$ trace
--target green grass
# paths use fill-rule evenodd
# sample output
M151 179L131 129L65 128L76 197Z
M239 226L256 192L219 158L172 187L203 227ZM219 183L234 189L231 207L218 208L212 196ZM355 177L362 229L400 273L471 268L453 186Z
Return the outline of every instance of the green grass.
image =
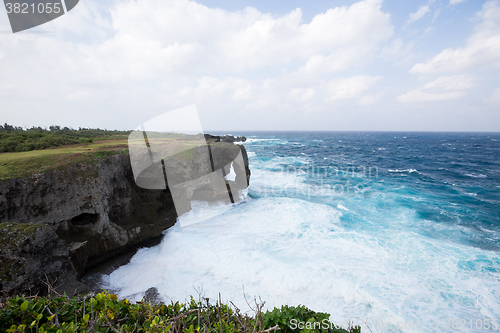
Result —
M98 141L91 143L75 145L59 148L52 148L48 149L23 152L9 153L0 153L0 179L19 178L42 173L76 163L85 163L94 164L99 160L108 156L119 154L127 154L127 139L115 140Z
M38 127L27 129L5 124L0 126L0 179L20 178L30 176L65 167L70 164L81 163L95 164L100 159L116 154L128 154L128 144L137 144L144 146L144 138L141 132L129 139L130 131L112 131L97 129L81 129L75 130L58 126L51 126L49 130ZM152 151L156 160L175 155L184 160L192 159L194 155L193 149L205 143L205 138L202 134L194 135L171 133L147 132Z
M76 163L87 163L94 164L99 160L111 155L127 153L127 138L131 131L122 131L85 128L73 129L57 126L50 126L49 130L38 127L27 129L6 124L0 126L0 179L19 178L42 173Z
M126 139L131 131L110 131L98 129L81 129L75 130L67 128L60 129L60 126L51 126L50 130L39 128L24 129L6 124L0 126L0 152L21 152L45 149L53 147L64 147L64 146L88 143L99 140L120 139Z
M2 231L0 234L0 244L7 245L7 238L9 238L10 242L20 240L30 236L37 230L42 227L46 227L42 224L34 223L22 223L2 222L0 225L0 231Z

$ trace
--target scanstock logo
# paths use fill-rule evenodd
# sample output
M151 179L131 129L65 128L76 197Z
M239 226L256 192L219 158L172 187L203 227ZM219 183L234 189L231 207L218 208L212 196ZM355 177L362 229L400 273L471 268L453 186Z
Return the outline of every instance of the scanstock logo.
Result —
M79 0L4 0L5 6L13 33L20 32L51 21L63 15L73 9L78 4Z
M180 225L185 226L193 223L188 214L192 210L191 201L212 205L220 205L228 208L245 198L244 192L248 185L245 176L245 163L240 149L231 148L232 143L207 144L195 105L190 105L163 114L143 123L130 133L128 140L129 153L135 182L141 188L151 190L164 190L169 189L179 218Z

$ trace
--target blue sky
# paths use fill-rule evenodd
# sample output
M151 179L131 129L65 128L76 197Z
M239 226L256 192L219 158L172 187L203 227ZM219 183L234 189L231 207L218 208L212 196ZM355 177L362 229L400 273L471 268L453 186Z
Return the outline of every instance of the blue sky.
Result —
M11 34L5 9L0 10L0 100L0 121L23 126L46 126L53 125L131 129L153 117L186 105L196 104L204 130L338 130L413 131L500 131L500 1L458 0L397 1L391 0L338 1L148 0L121 0L109 1L81 0L78 6L62 17L25 33Z

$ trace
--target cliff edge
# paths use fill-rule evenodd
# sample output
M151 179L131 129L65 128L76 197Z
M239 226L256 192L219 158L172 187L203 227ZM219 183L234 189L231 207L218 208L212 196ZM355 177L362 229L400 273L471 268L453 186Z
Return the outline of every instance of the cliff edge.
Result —
M128 153L121 153L90 162L75 163L53 170L20 178L0 179L0 286L3 296L18 294L47 294L47 285L52 285L57 292L71 295L88 291L88 287L78 280L88 270L117 256L134 250L140 247L156 245L161 241L163 231L176 223L177 215L170 189L162 190L144 189L136 185ZM219 141L210 143L215 168L229 168L232 160L241 153L245 167L234 168L236 178L231 189L248 187L250 174L245 146ZM207 174L212 170L193 170L197 168L207 168L201 163L179 163L179 169L192 174ZM187 199L195 198L197 191L203 191L204 184L200 183L200 188L190 188Z

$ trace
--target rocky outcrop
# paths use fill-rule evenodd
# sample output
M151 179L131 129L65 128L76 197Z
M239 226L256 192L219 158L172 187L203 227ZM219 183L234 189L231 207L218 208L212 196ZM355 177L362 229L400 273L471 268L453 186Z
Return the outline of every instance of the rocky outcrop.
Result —
M140 247L158 244L161 240L163 231L176 223L177 214L170 189L160 190L145 189L136 185L128 154L112 155L95 163L82 163L21 179L0 180L0 286L4 295L44 293L47 289L45 283L50 282L60 292L64 291L70 294L86 289L78 280L87 270L112 258ZM246 152L243 146L220 142L211 144L215 165L224 166L240 153L244 160L244 168L235 168L236 176L244 180L244 187L248 186L250 174ZM201 163L185 163L181 169L196 174L211 172L204 170L195 170ZM192 197L204 188L195 188L189 193Z
M224 136L216 136L208 134L205 134L205 139L209 142L227 142L231 143L238 142L246 142L246 137L242 136L239 136L235 137L229 134L228 134Z
M67 244L57 235L53 229L43 224L33 223L18 224L14 223L0 223L0 242L2 246L0 250L0 287L4 296L9 296L15 293L22 293L30 295L45 294L55 287L61 294L64 290L68 294L87 292L89 288L79 281L76 270L69 258L70 254Z

